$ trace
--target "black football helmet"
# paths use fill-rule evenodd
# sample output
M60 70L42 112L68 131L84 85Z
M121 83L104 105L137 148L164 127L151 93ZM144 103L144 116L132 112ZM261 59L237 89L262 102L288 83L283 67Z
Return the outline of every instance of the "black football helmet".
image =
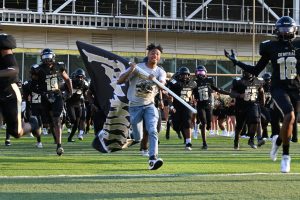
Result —
M186 67L180 67L178 71L179 75L187 74L190 75L190 70Z
M206 70L205 66L201 65L199 65L196 69L195 74L197 78L202 78L206 77L207 70Z
M46 48L42 50L40 57L41 57L41 61L44 63L54 63L55 61L55 56L54 52L50 49L48 48Z
M83 69L79 68L75 71L75 77L78 78L85 78L86 77L85 72Z
M262 77L264 80L265 81L270 81L272 76L271 75L269 72L265 72L267 73L264 73Z
M190 70L186 67L180 67L178 71L178 74L179 80L184 82L189 80L190 74Z
M275 34L276 34L278 39L284 41L289 41L293 40L296 36L296 35L298 28L295 21L291 17L287 16L284 16L277 20L277 21L275 25Z

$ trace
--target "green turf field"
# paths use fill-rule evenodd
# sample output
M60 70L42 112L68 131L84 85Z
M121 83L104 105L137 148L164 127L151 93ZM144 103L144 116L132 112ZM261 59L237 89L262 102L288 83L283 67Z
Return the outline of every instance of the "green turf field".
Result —
M35 144L35 139L26 136L18 140L12 139L12 146L8 147L4 146L4 135L2 130L0 141L0 199L79 199L208 199L299 199L300 193L300 144L291 143L291 153L292 158L291 173L287 174L280 174L281 148L278 159L275 163L269 159L270 142L256 150L248 148L247 139L241 139L241 150L237 151L233 150L233 143L232 138L222 137L208 137L208 150L201 150L201 139L193 140L193 151L189 152L184 150L183 140L178 140L176 134L172 133L170 141L164 138L164 130L160 136L160 143L159 148L160 156L164 161L164 165L157 171L148 171L147 158L140 155L138 144L126 150L109 154L101 154L91 148L91 142L94 134L88 134L84 140L73 143L66 143L66 133L63 138L65 153L62 157L56 156L52 136L43 136L42 141L44 145L44 149L36 149Z

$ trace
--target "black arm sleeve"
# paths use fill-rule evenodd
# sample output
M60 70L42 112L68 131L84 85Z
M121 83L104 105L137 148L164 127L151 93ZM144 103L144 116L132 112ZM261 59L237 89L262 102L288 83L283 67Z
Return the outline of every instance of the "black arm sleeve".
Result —
M269 50L273 48L272 47L273 42L268 40L261 43L260 42L259 53L261 56L261 57L255 66L249 65L246 64L238 61L236 64L238 66L244 70L256 76L258 76L260 73L266 66L269 63L270 59L270 54L272 54L273 53Z
M249 65L246 64L239 61L235 64L244 70L256 76L258 76L259 75L262 70L263 72L263 70L269 62L269 59L263 56L262 56L255 66Z

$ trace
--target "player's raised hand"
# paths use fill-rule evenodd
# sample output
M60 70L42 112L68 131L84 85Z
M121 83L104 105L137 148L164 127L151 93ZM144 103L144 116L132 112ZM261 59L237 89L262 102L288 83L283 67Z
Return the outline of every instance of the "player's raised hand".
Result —
M227 49L224 49L224 53L225 57L226 57L233 62L234 65L236 65L238 61L236 56L232 48L231 50L231 54L227 51L225 50Z

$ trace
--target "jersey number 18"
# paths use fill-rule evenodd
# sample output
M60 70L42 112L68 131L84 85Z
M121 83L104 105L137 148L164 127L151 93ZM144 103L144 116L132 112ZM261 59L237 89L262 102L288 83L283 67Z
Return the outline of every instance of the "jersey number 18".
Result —
M277 58L277 62L280 66L280 80L293 79L295 78L297 74L296 69L296 65L297 61L295 57L282 57L278 59Z

